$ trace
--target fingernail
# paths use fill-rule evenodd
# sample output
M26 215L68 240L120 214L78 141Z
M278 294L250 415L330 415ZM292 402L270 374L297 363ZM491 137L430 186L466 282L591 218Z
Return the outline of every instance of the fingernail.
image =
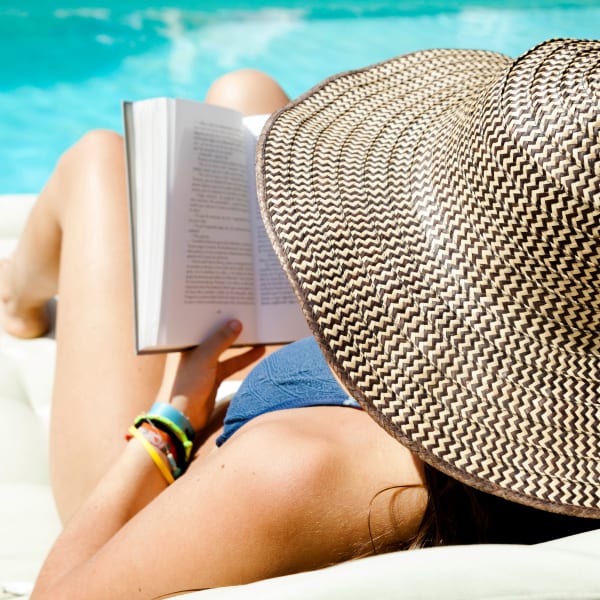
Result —
M242 325L240 321L236 320L232 320L228 322L228 326L233 333L238 333L242 330Z

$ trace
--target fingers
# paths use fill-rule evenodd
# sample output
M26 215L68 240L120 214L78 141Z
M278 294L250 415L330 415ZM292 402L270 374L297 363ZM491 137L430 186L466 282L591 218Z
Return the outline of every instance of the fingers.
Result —
M218 384L225 379L249 366L263 356L265 352L265 347L261 346L252 347L246 351L219 361L220 356L235 342L242 329L242 324L237 320L230 320L218 328L195 349L182 353L178 373L173 389L186 380L188 375L195 381L198 373L198 369L216 368L215 381Z
M189 353L193 355L200 355L210 362L216 363L219 357L225 350L231 346L240 334L242 329L242 325L240 321L233 319L218 327L208 338L206 338L202 343Z

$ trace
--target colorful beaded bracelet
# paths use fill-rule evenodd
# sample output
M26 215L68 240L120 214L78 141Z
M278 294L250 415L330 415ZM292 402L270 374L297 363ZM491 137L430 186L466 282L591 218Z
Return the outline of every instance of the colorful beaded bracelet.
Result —
M135 426L131 426L129 429L130 436L137 439L148 454L158 469L168 485L174 482L174 477L168 466L165 463L160 456L157 450Z
M152 405L149 411L138 416L133 423L135 427L146 421L150 422L160 429L164 430L180 443L183 451L186 466L191 457L195 432L191 424L185 415L180 411L171 405L166 403L157 402Z

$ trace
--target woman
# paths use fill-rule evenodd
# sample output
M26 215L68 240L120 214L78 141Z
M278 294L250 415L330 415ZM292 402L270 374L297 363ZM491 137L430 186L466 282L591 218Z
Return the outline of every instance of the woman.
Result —
M462 484L533 506L583 516L599 517L592 475L580 485L588 493L579 505L567 494L545 498L532 476L525 491L520 480L537 458L527 454L521 465L511 452L523 448L512 415L486 433L495 445L483 461L477 451L488 443L476 427L507 406L506 398L492 392L482 415L464 390L471 390L466 364L457 376L457 348L471 358L468 335L437 359L450 382L444 385L449 396L441 396L433 363L417 372L423 356L434 356L428 341L438 339L425 325L439 313L431 302L415 337L390 329L390 314L404 327L407 320L397 312L406 305L393 257L401 256L408 225L391 234L390 212L414 213L385 199L384 204L352 188L355 173L375 174L372 185L391 190L402 183L328 155L358 143L361 136L338 137L353 101L375 81L384 81L382 94L367 93L360 120L374 111L374 128L396 140L401 138L392 121L376 122L389 100L386 90L413 86L413 113L425 112L421 89L433 94L437 82L445 78L467 92L442 115L485 112L484 94L528 66L526 57L515 62L487 53L413 55L330 81L273 118L263 138L258 180L262 206L273 242L293 281L316 336L338 378L367 411L358 410L330 376L313 341L299 343L262 362L228 412L224 433L213 411L215 390L221 381L260 358L260 348L220 359L241 330L238 322L225 323L197 348L178 357L133 356L124 164L120 138L107 132L91 133L63 156L33 211L13 258L2 265L1 282L5 329L18 336L37 336L46 329L44 303L58 291L57 360L51 431L51 466L56 502L65 525L40 574L33 597L77 598L85 588L87 598L151 598L182 590L228 585L322 566L392 547L483 539L476 499L482 498L492 525L522 527L516 517L508 523L497 516L506 504ZM286 352L310 363L309 373L324 385L330 401L299 395L297 407L254 414L244 401L260 377L286 362ZM248 114L273 112L288 100L278 86L260 73L244 72L220 80L209 92L207 101L232 106ZM154 399L185 429L186 417L196 434L197 452L182 475L176 472L183 448L174 435L170 447L150 443L139 431L156 425ZM492 368L480 362L469 371L474 380L488 384L491 371L510 389L498 359L519 357L523 349L509 353L505 342L500 351L487 349L481 356ZM324 123L319 136L295 115L306 108L317 125L332 111L336 119ZM522 379L519 400L539 386L535 366ZM443 421L453 424L464 424L464 439L476 439L467 449L460 433L448 443ZM413 282L432 284L427 265L416 261ZM301 147L307 130L309 143L331 131L336 144ZM389 314L371 302L380 292L368 290L372 281L380 282ZM359 146L380 159L379 138ZM312 210L318 195L338 186L318 211ZM536 67L548 63L548 44L538 49ZM298 151L315 163L311 176L300 172L309 161L298 160ZM583 356L594 369L595 348L589 342ZM460 483L424 466L417 453ZM330 91L348 90L339 102L322 96ZM599 388L581 385L592 404ZM375 231L376 249L371 248L368 229ZM404 146L423 147L408 135ZM561 433L555 418L546 430ZM441 232L435 248L449 245ZM561 386L573 380L558 372ZM281 189L280 174L291 177ZM429 197L414 195L425 206ZM476 287L468 272L461 276ZM498 307L489 300L490 315ZM457 57L463 64L457 77ZM315 183L314 191L300 190Z
M88 598L152 598L176 591L233 584L321 566L367 552L371 546L366 516L370 501L378 491L397 483L413 486L422 485L422 468L409 452L403 450L361 410L323 406L269 413L253 420L216 451L211 417L216 387L224 379L259 359L261 348L219 361L220 356L236 340L241 324L225 323L197 349L183 355L178 365L166 364L163 356L134 356L126 192L122 141L117 135L99 130L86 136L63 156L33 210L13 258L2 266L3 325L8 332L22 337L37 336L46 330L45 302L58 292L57 359L51 423L51 473L56 502L65 527L40 574L33 597L80 597L84 588ZM181 409L205 439L185 474L169 487L141 444L125 441L125 435L137 415L148 410L157 398ZM247 113L271 113L288 100L275 82L257 72L242 72L219 80L208 93L207 101L232 106ZM411 538L419 524L427 493L417 486L396 502L401 520L388 512L387 501L375 502L371 519L375 533L392 528L391 537ZM390 453L390 462L371 468L369 457ZM358 442L367 450L358 456L352 451Z

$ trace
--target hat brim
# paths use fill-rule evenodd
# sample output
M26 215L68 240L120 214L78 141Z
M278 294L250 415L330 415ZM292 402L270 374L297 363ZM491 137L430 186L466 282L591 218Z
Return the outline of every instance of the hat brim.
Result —
M552 364L560 365L563 354L551 341L537 339L525 325L536 310L517 292L508 300L497 283L511 266L491 254L494 248L478 241L480 237L507 235L486 212L485 203L470 187L467 160L473 161L473 142L487 98L501 83L514 61L496 53L465 50L432 50L407 55L363 69L334 76L272 116L259 141L257 177L261 211L274 248L294 287L307 320L328 361L347 389L383 428L430 465L475 488L535 507L580 516L600 517L597 457L590 449L592 440L598 441L598 411L593 402L584 409L562 403L551 388ZM573 423L575 412L584 410L587 414ZM520 302L525 316L515 315Z

